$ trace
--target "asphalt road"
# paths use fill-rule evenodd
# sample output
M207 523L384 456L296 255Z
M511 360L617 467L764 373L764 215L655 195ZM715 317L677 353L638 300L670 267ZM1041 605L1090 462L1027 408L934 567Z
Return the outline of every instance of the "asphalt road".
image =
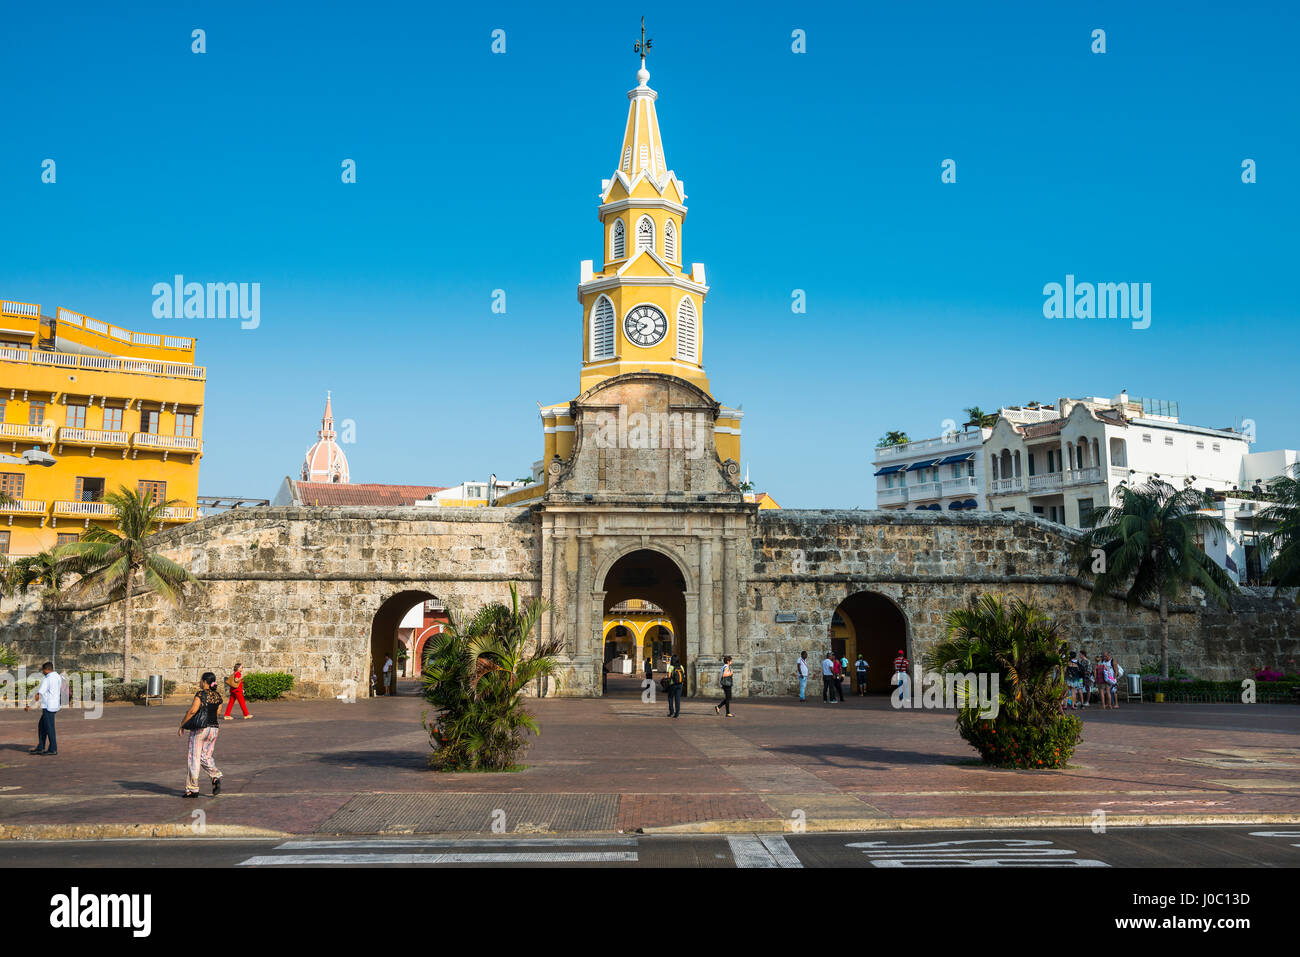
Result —
M292 868L299 867L477 867L508 866L655 868L965 868L972 867L1129 868L1300 867L1300 827L1201 826L1185 827L1109 828L1102 834L1087 828L1048 830L879 831L856 834L555 836L551 837L428 837L276 840L194 839L0 842L0 868L193 867L199 854L206 867Z

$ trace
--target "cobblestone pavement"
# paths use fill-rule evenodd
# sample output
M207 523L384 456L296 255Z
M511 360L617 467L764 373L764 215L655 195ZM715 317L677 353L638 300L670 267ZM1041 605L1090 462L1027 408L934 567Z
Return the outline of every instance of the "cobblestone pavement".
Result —
M252 720L223 722L214 758L225 774L222 795L183 802L185 739L175 733L184 708L109 705L97 721L67 710L58 717L59 756L34 756L36 713L0 710L0 832L42 826L140 825L190 827L197 809L205 826L256 828L291 834L468 832L628 831L730 821L773 830L800 819L822 828L971 818L963 827L1002 817L1044 818L1095 814L1160 816L1202 821L1239 815L1300 815L1300 707L1258 705L1132 705L1116 711L1086 710L1084 739L1067 771L1001 771L983 767L956 734L952 712L894 711L885 698L851 698L841 705L790 699L739 699L732 719L714 715L711 701L687 699L679 719L667 719L665 704L644 704L638 695L533 701L543 732L524 757L525 770L507 774L437 774L427 769L428 740L419 722L425 703L413 694L395 698L258 703Z

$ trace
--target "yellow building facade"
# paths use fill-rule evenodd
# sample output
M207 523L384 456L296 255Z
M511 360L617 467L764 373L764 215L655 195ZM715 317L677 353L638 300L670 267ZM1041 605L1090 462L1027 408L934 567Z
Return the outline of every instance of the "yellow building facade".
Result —
M656 110L657 92L648 86L649 75L643 57L635 88L627 93L630 103L613 177L603 180L597 214L601 230L602 259L582 261L577 294L582 316L582 349L579 384L580 394L609 378L630 372L651 371L681 378L711 394L704 368L704 310L708 289L703 263L687 263L683 231L687 213L685 187L667 163ZM524 504L545 494L549 481L547 464L572 457L575 433L569 401L539 408L543 431L543 457L534 467L534 483L497 499L499 505ZM740 460L741 410L722 406L713 428L719 460Z
M131 331L61 307L46 316L38 304L0 300L0 452L12 457L34 448L54 456L54 465L0 463L0 491L13 501L0 506L0 552L11 558L36 553L77 537L93 524L111 526L113 517L103 495L123 485L139 493L152 492L155 499L178 499L181 504L166 511L166 523L184 523L196 518L199 464L203 449L201 428L206 369L194 364L196 344L194 338Z

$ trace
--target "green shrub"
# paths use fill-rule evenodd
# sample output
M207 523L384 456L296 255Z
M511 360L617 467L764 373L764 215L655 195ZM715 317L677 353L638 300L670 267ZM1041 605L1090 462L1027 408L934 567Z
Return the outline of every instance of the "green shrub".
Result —
M14 646L6 645L0 645L0 668L7 669L15 668L19 665L20 659L17 651Z
M960 722L960 730L964 739L979 751L983 762L1002 767L1028 769L1064 768L1076 749L1083 725L1077 716L1063 715L1041 727L1013 720L1006 711L1001 713L993 720L978 719Z
M292 689L294 684L294 677L290 674L278 672L269 673L250 673L243 676L243 694L247 700L270 700L279 698Z

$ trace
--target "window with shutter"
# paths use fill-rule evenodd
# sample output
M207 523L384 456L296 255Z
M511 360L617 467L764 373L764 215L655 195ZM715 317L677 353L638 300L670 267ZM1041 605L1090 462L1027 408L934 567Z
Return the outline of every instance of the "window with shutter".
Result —
M623 220L619 219L614 223L611 245L611 261L617 261L625 258L626 253L625 226Z
M678 258L677 253L676 230L673 222L670 219L665 225L664 255L666 259L672 262L676 262Z
M0 473L0 495L7 495L16 500L21 500L23 496L25 477L24 473L14 472Z
M7 529L0 531L0 554L8 554L9 548L10 533Z
M147 495L152 494L152 502L155 504L166 501L166 483L158 481L140 480L138 484L137 494L143 499Z
M679 306L677 314L677 357L685 361L696 362L698 358L697 314L692 300L688 297L684 297Z
M32 400L29 406L29 424L38 426L44 424L46 403L43 401Z
M640 145L639 152L639 169L646 169L649 165L649 159L648 146L644 143Z
M614 309L610 300L602 295L597 301L592 310L591 323L591 359L596 360L612 358L615 354L615 316Z
M636 239L636 247L638 251L644 249L654 250L654 225L652 220L648 216L644 216L637 222Z
M65 423L67 427L77 429L85 429L86 425L86 414L87 408L83 405L75 405L69 404L67 408Z
M123 409L120 407L105 407L103 410L103 429L107 431L121 431L123 420Z
M631 163L632 149L630 145L625 150L622 167L624 171L630 173L631 169Z

